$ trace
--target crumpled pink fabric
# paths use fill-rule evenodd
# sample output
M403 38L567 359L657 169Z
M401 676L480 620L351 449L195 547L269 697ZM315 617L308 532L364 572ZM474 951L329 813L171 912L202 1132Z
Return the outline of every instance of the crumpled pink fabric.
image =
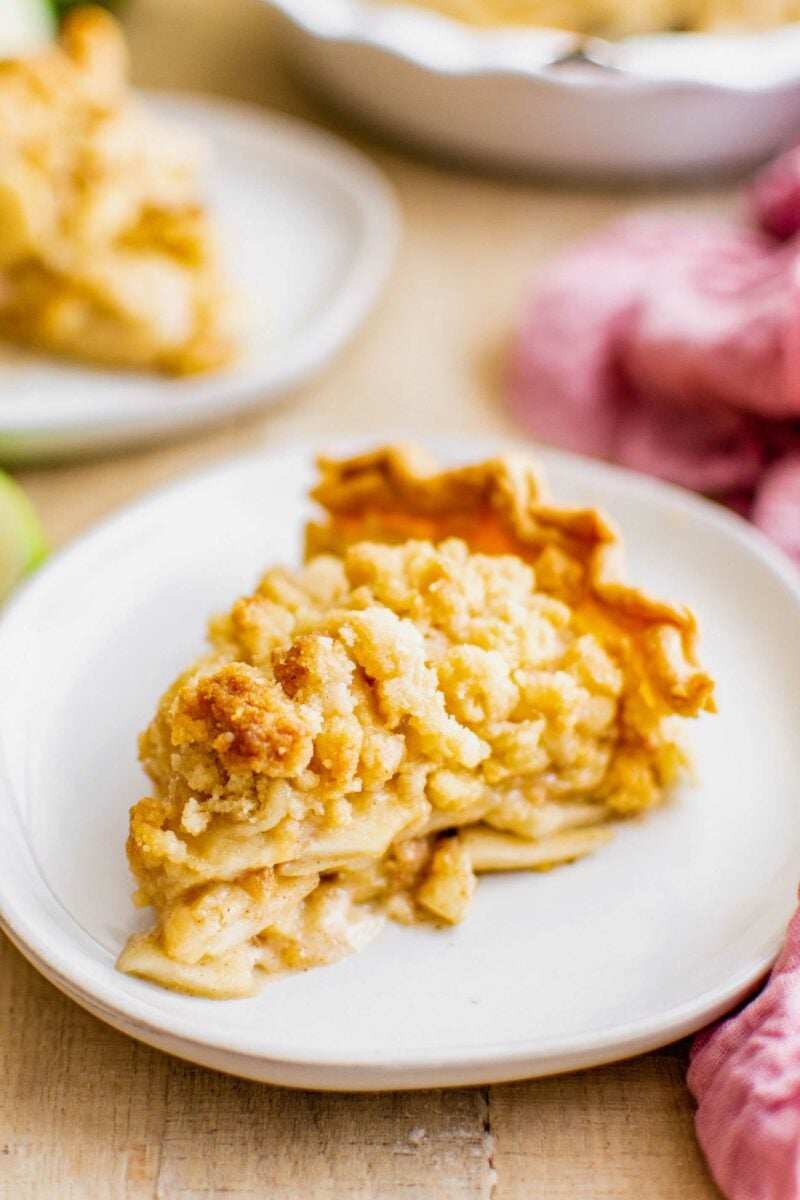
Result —
M790 924L784 948L762 993L739 1013L697 1036L692 1051L688 1082L698 1104L696 1129L714 1178L728 1200L796 1200L800 1195L800 909Z
M786 455L800 455L800 153L799 149L781 157L757 179L750 196L755 227L655 214L626 219L577 246L550 267L527 309L515 352L510 397L514 411L540 439L654 474L720 499L750 516L799 563L800 506L796 471L777 469Z
M754 220L763 229L780 239L789 238L800 229L800 189L797 184L800 177L800 147L796 147L782 155L758 176L751 190L751 200Z
M768 468L761 480L753 510L753 520L761 529L787 550L790 555L800 562L800 471L800 453L794 453L781 458Z

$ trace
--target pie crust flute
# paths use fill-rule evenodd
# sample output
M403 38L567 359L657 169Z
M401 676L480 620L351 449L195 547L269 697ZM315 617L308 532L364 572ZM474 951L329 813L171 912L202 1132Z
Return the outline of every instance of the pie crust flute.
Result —
M138 883L137 903L155 909L153 929L128 941L119 968L175 989L212 997L251 996L266 976L331 962L363 946L387 916L403 923L456 924L466 916L481 872L545 869L580 858L611 839L614 823L659 805L688 771L680 720L714 709L712 681L697 661L697 622L689 609L651 598L624 581L619 535L601 513L554 505L536 468L526 458L505 458L446 472L413 448L392 447L345 461L322 459L314 495L324 513L307 528L305 565L297 570L271 569L255 590L210 624L208 651L169 688L139 746L154 791L132 808L127 854ZM537 904L533 885L525 903Z

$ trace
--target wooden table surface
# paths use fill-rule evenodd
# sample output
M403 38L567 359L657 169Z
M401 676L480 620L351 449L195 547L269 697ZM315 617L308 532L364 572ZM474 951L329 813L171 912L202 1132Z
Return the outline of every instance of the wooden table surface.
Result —
M0 935L0 1200L212 1200L217 1197L341 1200L702 1200L717 1196L694 1141L692 1105L684 1084L686 1045L582 1074L490 1088L358 1096L299 1093L244 1082L180 1062L131 1041L90 1017L49 986ZM392 431L479 434L512 432L501 402L502 362L509 329L539 263L576 236L633 207L652 203L705 209L730 205L730 189L683 192L598 191L493 180L437 166L359 135L356 139L389 173L404 206L406 225L400 256L388 288L359 335L323 377L262 416L170 446L96 462L25 472L20 476L39 506L54 546L60 544L111 509L154 486L226 456L296 436ZM278 63L272 23L257 0L133 0L128 19L138 82L222 92L338 127L335 119L306 98Z

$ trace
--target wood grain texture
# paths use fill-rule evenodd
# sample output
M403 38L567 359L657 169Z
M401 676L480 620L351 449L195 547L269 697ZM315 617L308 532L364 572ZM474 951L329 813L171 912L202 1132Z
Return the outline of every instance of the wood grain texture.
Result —
M635 1200L711 1200L719 1194L707 1174L693 1132L692 1112L685 1084L686 1050L679 1045L660 1053L576 1075L490 1089L490 1119L494 1142L494 1162L500 1182L497 1195L504 1200L529 1200L537 1196L551 1200Z
M718 1194L706 1175L692 1135L690 1105L683 1080L685 1051L682 1046L596 1071L500 1087L370 1095L339 1095L287 1091L242 1081L173 1059L122 1036L80 1010L43 980L4 939L0 939L0 1200L278 1200L592 1200L712 1200Z
M55 992L0 935L0 1200L525 1200L709 1200L718 1195L705 1172L692 1132L692 1107L684 1084L685 1046L579 1075L486 1089L366 1096L290 1092L235 1080L152 1052L102 1025ZM392 178L407 217L402 254L383 298L359 335L325 374L269 413L157 450L21 474L57 546L120 503L206 463L292 437L373 432L492 434L513 431L500 403L503 351L522 299L539 267L566 242L652 198L637 191L536 187L443 169L359 137ZM306 99L277 61L273 26L256 0L131 0L129 20L137 79L147 84L194 87L233 95L337 126L336 120ZM729 193L694 191L693 208L727 207ZM685 207L686 196L674 192L657 203Z

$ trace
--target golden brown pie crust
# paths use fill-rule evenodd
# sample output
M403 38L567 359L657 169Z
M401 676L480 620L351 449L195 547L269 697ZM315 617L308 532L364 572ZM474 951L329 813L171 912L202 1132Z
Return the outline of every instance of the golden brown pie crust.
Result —
M592 508L571 508L551 503L544 481L528 456L502 456L478 464L446 471L416 446L396 445L340 460L322 456L318 461L321 478L311 495L329 514L328 522L308 525L305 553L340 552L348 545L363 540L398 542L412 537L440 541L453 535L463 538L474 552L517 554L535 567L538 588L568 602L585 617L587 626L600 633L608 626L623 630L635 643L644 677L665 710L688 716L715 709L712 680L699 664L697 654L697 619L690 608L654 598L625 581L623 548L618 530L606 516Z

